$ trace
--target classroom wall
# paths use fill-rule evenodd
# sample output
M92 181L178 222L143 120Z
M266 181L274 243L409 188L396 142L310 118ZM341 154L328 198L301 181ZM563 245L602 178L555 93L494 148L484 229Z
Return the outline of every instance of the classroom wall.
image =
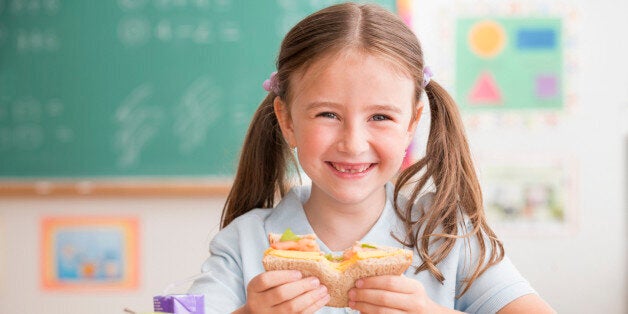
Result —
M209 241L216 231L224 198L154 197L0 197L0 313L47 313L51 314L96 313L122 313L124 307L140 312L152 310L152 296L160 293L168 284L196 274L206 256ZM508 254L518 268L544 298L560 313L627 313L626 258L626 178L628 174L628 81L626 77L628 44L617 31L628 29L628 20L623 16L628 10L628 2L618 1L570 1L578 7L580 26L578 59L577 106L552 132L535 131L471 132L469 136L473 152L483 151L496 146L517 152L525 152L531 149L552 152L568 152L577 160L575 168L578 177L575 198L577 221L573 230L563 235L502 235ZM129 215L138 217L140 222L140 282L138 290L106 293L66 293L41 291L39 277L40 248L39 231L41 218L51 215ZM426 51L426 59L435 58L439 52L428 48L439 40L432 31L438 23L434 1L416 1L417 30Z
M201 264L207 255L209 241L218 229L222 199L194 198L47 198L16 198L0 200L0 288L0 313L39 313L60 314L83 313L106 314L122 313L125 307L141 313L152 310L152 296L160 294L168 285L199 273ZM40 287L40 222L42 218L51 215L69 215L92 216L112 215L131 216L139 218L140 247L139 252L140 267L139 290L101 293L91 292L44 292ZM184 286L174 292L186 292Z

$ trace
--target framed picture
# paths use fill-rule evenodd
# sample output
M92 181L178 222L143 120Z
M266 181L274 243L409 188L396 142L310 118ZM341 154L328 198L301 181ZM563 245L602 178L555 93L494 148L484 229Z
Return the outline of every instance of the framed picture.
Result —
M489 223L501 234L518 235L562 235L572 233L575 229L577 215L575 196L576 168L572 159L552 156L527 156L523 158L519 157L503 158L485 158L481 160L480 177L483 193L485 209Z
M138 236L138 219L131 217L82 217L63 216L43 218L41 222L41 283L44 290L100 291L107 290L132 290L138 288L138 253L139 249Z

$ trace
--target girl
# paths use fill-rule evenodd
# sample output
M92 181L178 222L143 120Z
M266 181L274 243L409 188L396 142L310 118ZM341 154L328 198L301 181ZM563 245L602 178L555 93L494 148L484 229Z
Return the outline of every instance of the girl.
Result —
M413 264L403 276L377 276L358 280L349 294L351 308L368 313L430 313L459 311L512 313L519 312L541 313L552 311L521 276L505 256L502 245L486 222L482 207L482 197L457 109L452 99L442 87L429 78L417 37L396 16L377 6L347 3L326 8L304 19L287 34L282 44L277 63L277 74L264 84L269 93L256 112L247 134L235 180L223 210L221 229L210 245L210 256L203 266L203 276L195 281L189 293L205 294L206 312L269 313L343 313L344 309L323 307L330 300L326 288L315 278L303 278L299 271L264 271L261 261L268 244L267 233L281 233L288 227L298 234L316 233L322 252L338 254L356 241L411 248L415 251ZM431 125L426 156L399 174L399 170L423 109L419 100L425 90L429 103ZM291 149L295 149L299 165L312 181L311 187L290 187L289 179L296 166ZM388 183L396 176L396 185Z

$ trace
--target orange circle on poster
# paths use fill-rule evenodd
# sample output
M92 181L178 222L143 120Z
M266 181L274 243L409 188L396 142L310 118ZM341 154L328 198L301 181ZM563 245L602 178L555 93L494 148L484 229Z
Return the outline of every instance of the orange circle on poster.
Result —
M471 27L468 38L470 49L476 54L482 57L489 58L495 57L497 55L503 50L506 40L506 35L502 26L494 21L483 21L477 23Z

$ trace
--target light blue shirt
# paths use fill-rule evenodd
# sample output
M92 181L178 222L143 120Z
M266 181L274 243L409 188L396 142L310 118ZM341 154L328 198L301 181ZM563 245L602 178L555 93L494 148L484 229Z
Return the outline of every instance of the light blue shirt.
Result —
M310 187L296 187L291 190L274 209L255 209L237 218L213 238L210 244L210 255L202 267L202 276L193 283L188 293L205 295L206 313L228 313L242 306L246 301L246 287L251 279L264 271L262 263L263 254L269 245L267 237L268 233L282 233L287 227L297 234L314 233L304 213L303 204L309 199ZM421 265L421 259L415 250L412 265L403 275L420 281L431 299L443 306L461 311L475 313L494 313L518 297L535 292L506 257L499 263L490 268L475 280L467 292L461 298L455 298L463 289L463 279L470 276L472 269L470 261L477 259L469 252L478 253L477 238L460 238L447 257L436 266L445 276L443 284L437 280L426 270L415 275L415 266ZM387 198L385 207L377 222L361 241L395 247L403 246L389 234L403 235L403 224L394 211L392 203L393 188L392 184L386 184ZM325 307L317 313L351 313L350 309ZM432 202L429 194L419 200L419 206L428 206ZM323 252L337 254L341 252L332 252L319 239L318 244Z

